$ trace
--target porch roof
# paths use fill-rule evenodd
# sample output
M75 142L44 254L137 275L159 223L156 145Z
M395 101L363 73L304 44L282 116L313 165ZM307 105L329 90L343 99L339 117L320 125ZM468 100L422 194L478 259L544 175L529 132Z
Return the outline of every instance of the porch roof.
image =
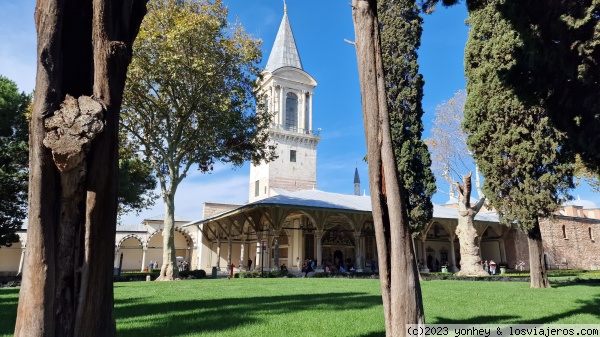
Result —
M372 210L371 200L370 196L361 196L327 192L316 190L304 190L293 192L277 189L278 195L240 206L224 212L213 215L203 219L187 223L182 227L197 225L220 219L249 210L264 207L283 207L299 209L315 209L330 210L338 212L344 212L370 214ZM433 219L458 219L458 209L434 204ZM499 222L497 213L493 211L479 212L474 219L478 221L497 223Z

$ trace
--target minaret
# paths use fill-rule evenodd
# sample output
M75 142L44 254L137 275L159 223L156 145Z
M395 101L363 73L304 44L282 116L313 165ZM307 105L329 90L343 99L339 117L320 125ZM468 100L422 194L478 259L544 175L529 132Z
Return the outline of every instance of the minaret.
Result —
M360 182L358 170L359 169L355 168L354 181L354 195L360 196Z
M249 200L251 202L266 198L277 194L273 189L283 189L289 191L312 189L316 187L316 147L320 139L318 132L313 131L312 124L313 109L312 105L314 89L317 83L303 68L287 13L287 6L284 5L284 14L263 74L263 78L259 89L265 98L266 107L273 115L269 132L272 144L276 144L278 158L271 162L251 166L250 173Z

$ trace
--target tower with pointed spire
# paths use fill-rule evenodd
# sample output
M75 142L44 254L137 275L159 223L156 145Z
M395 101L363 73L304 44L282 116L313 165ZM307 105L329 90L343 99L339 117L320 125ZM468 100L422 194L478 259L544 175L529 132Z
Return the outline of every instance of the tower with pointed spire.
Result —
M354 195L360 196L360 180L357 166L355 169L354 178Z
M265 98L265 106L273 115L269 132L272 143L276 144L278 158L271 162L251 166L250 175L249 202L271 197L277 193L272 189L284 189L288 191L294 191L316 188L316 163L317 153L316 148L320 138L319 133L314 131L312 126L313 118L313 93L317 83L303 68L287 13L287 7L284 2L284 14L263 74L263 78L259 90Z

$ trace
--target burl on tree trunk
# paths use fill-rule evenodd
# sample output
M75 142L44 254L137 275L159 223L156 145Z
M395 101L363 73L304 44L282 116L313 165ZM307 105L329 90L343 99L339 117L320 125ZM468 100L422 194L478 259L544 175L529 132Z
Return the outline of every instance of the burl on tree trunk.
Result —
M38 39L36 87L30 127L30 167L28 240L14 336L99 336L112 336L116 334L113 313L113 294L112 281L117 202L116 187L118 118L127 69L131 59L132 45L146 10L146 0L37 0L35 18Z
M424 314L419 279L408 222L407 211L402 198L403 192L399 183L397 169L393 153L381 52L377 14L377 2L373 0L353 0L352 5L356 39L356 48L362 100L362 105L368 156L370 186L372 193L372 205L377 244L378 261L387 336L404 336L406 324L424 324Z
M463 176L463 184L455 183L459 195L458 225L456 229L456 233L459 239L460 251L461 256L460 265L460 270L457 275L472 276L483 276L487 275L483 268L479 254L480 246L480 238L474 226L474 218L483 205L486 198L482 197L475 206L471 206L470 200L472 187L471 180L472 173Z

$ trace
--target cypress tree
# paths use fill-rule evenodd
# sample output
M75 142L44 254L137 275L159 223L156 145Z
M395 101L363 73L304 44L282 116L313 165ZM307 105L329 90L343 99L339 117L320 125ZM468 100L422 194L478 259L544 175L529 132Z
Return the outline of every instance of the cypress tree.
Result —
M423 130L422 117L423 113L422 104L424 79L419 72L417 49L420 45L423 21L418 8L414 0L384 0L378 2L378 15L380 27L382 53L386 87L388 111L390 118L391 129L395 160L398 168L399 180L405 191L403 198L407 207L410 228L413 233L418 233L433 216L433 205L430 199L436 190L435 179L431 169L431 161L430 154L425 143L421 138Z
M542 240L538 218L549 216L557 209L567 195L567 190L573 187L572 154L564 144L566 136L553 126L544 108L544 102L535 98L525 99L507 85L506 76L517 63L514 54L524 46L523 36L513 28L499 8L506 4L506 0L485 0L469 5L469 22L471 27L465 53L465 63L468 92L464 115L463 127L469 135L467 141L485 178L484 191L491 204L500 212L502 221L517 225L527 233L528 238L532 288L549 287L543 256Z

